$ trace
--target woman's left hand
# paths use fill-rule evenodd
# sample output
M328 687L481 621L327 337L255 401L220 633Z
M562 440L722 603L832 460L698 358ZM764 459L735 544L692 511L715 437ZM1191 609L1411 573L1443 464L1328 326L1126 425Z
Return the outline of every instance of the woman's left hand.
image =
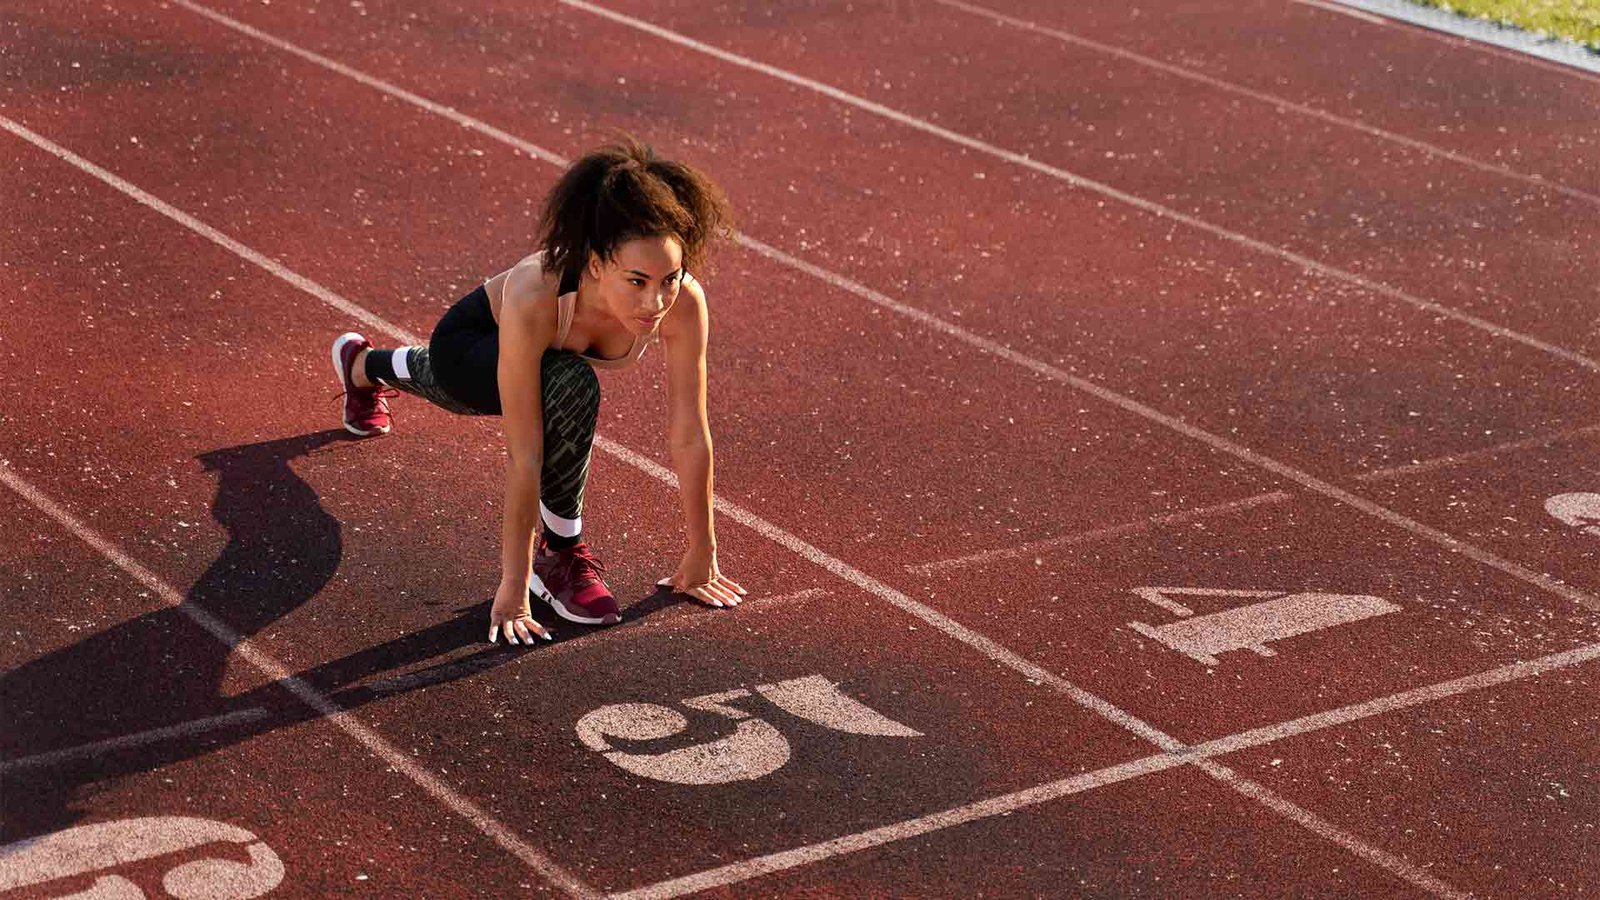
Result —
M685 553L676 572L671 576L658 581L658 586L669 587L676 592L686 594L710 606L719 608L737 606L748 592L738 584L720 573L716 562L715 551L698 551L691 549Z

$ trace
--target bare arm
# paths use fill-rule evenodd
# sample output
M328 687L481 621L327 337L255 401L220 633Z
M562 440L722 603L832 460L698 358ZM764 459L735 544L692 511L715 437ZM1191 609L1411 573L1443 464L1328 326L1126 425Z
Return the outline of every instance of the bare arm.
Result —
M538 522L543 430L540 365L544 351L554 342L557 318L552 294L536 264L515 267L502 284L497 375L508 456L502 529L501 580L491 614L491 641L499 627L509 642L530 641L532 632L550 637L532 618L528 605L529 575L533 552L533 538Z
M720 574L716 561L716 542L713 518L713 456L706 401L706 353L709 325L705 296L697 281L686 280L676 303L661 326L667 361L668 423L670 456L679 484L688 545L677 572L667 580L674 588L715 606L736 606L745 589Z

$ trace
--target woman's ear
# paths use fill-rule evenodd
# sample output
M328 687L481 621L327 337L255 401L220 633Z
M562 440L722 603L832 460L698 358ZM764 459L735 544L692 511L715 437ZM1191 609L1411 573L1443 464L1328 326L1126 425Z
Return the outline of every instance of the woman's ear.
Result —
M603 262L599 255L592 251L589 254L588 267L588 273L592 279L599 279L603 272L604 267Z

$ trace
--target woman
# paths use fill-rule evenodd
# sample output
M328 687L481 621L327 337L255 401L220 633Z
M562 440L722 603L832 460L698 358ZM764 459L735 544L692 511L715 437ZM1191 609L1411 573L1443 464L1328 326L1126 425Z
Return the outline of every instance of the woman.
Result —
M618 606L602 578L603 567L582 538L582 502L600 397L595 369L629 366L659 337L666 353L670 453L680 486L689 542L675 573L659 582L714 607L734 607L747 592L718 571L712 516L712 442L707 422L705 365L708 319L704 291L687 270L702 267L710 240L728 233L729 205L718 187L693 167L660 158L647 146L629 138L578 159L551 190L541 218L537 251L464 296L440 319L427 346L378 351L355 332L342 335L333 342L332 360L345 395L344 426L361 437L389 432L388 387L417 395L455 413L502 416L509 458L505 489L500 582L491 611L489 640L518 644L552 636L530 614L530 590L566 619L588 625L620 622Z

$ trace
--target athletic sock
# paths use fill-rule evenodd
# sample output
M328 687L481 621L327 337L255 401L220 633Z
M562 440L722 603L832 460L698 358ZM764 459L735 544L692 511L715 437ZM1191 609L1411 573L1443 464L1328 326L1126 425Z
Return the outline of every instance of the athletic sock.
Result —
M546 546L555 551L561 551L569 549L582 542L581 532L570 537L560 535L547 528L544 533Z
M398 381L410 381L410 373L408 364L411 347L403 347L392 350L370 350L365 358L364 369L366 377L372 382L392 385Z
M581 515L576 518L566 518L553 512L541 502L540 511L546 545L553 550L568 550L582 541L582 524Z

